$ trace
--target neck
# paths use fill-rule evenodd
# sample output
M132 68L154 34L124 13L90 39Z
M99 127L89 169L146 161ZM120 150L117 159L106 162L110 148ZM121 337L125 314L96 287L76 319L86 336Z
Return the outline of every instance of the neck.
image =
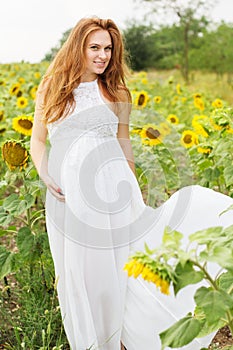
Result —
M96 80L98 76L97 74L89 75L85 75L84 73L81 77L80 83L81 82L90 82Z

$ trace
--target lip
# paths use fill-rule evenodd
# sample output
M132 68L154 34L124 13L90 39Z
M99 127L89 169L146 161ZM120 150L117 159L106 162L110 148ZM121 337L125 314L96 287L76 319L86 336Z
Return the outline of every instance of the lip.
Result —
M103 66L104 64L105 66L105 60L104 62L100 61L94 61L95 64Z

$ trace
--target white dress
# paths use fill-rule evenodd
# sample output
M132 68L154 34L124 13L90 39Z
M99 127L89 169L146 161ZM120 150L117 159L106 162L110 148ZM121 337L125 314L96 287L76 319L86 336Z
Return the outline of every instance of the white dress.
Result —
M199 186L190 186L178 191L160 207L155 209L145 204L136 178L129 166L117 138L118 118L104 102L100 94L97 80L81 84L73 92L77 107L65 120L48 125L51 146L49 157L49 172L65 195L65 203L60 202L48 192L46 198L46 221L51 251L58 280L58 294L65 330L72 350L100 349L105 350L119 350L121 340L128 350L159 350L161 346L159 333L167 328L193 308L192 296L196 287L190 286L179 292L177 297L163 295L151 284L140 279L128 278L123 268L130 253L139 249L143 250L145 240L152 249L160 244L164 229L167 225L184 233L185 237L199 229L220 225L227 226L233 223L232 213L227 213L219 218L218 214L233 203L231 198ZM211 336L201 339L197 339L183 349L197 350L209 344Z

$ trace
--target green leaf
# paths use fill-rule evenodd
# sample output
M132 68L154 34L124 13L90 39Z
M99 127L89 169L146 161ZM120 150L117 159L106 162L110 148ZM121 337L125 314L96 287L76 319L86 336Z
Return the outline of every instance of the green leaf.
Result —
M174 284L174 293L177 294L179 290L180 290L186 286L191 284L195 284L201 281L204 277L204 273L201 271L196 271L193 266L193 262L188 261L183 265L180 264L182 263L178 263L175 270L176 281Z
M174 248L179 248L181 241L183 237L183 234L177 231L173 230L172 230L167 226L164 231L163 238L163 243L165 247Z
M6 227L12 222L13 218L9 213L7 213L1 206L0 211L0 225L4 227Z
M213 239L218 238L220 237L224 227L218 226L215 227L211 227L203 230L198 231L194 233L189 236L189 240L192 242L193 241L197 242L199 244L207 244L211 243Z
M31 231L28 227L22 227L18 232L17 238L16 243L17 241L17 246L19 250L22 257L27 261L31 259L33 255L34 251L35 243L35 238Z
M226 167L225 166L223 173L225 179L226 185L227 187L233 185L233 165L230 166Z
M226 292L226 293L231 294L233 293L233 275L232 271L229 271L222 274L221 275L218 280L219 288L220 288Z
M12 272L13 272L12 266L13 268L14 253L10 252L11 251L6 250L6 248L2 246L0 246L0 279L4 278L6 276Z
M3 204L3 208L7 211L11 213L11 215L18 215L22 214L25 210L31 207L34 203L34 197L30 194L26 194L22 200L17 194L13 193L4 200Z
M227 212L231 210L233 210L233 205L231 205L231 206L227 208L227 209L220 213L220 216Z
M214 247L208 251L208 253L204 251L200 253L200 258L204 260L204 261L215 262L221 266L222 267L230 269L233 269L233 260L232 247L216 246Z
M18 207L20 203L19 195L18 195L14 193L12 194L6 198L5 199L3 203L3 208L13 214L15 214L17 211Z
M151 250L148 246L146 242L144 244L145 251L148 255L152 255L155 251L156 250Z
M226 293L222 291L214 290L210 289L212 288L200 287L196 292L194 298L197 305L197 306L202 308L205 314L208 324L211 325L218 321L222 318L224 318L226 311L230 310L233 306L233 299Z
M211 333L215 332L227 324L222 320L221 319L210 325L208 323L206 320L205 314L201 308L200 307L196 307L194 311L195 318L199 320L201 323L201 330L199 334L198 333L198 338L200 338L208 335Z
M201 329L201 324L198 319L193 318L191 313L188 314L188 315L177 322L169 328L161 333L159 334L162 344L162 349L163 349L168 346L168 347L175 348L179 348L188 344L194 339L197 337Z

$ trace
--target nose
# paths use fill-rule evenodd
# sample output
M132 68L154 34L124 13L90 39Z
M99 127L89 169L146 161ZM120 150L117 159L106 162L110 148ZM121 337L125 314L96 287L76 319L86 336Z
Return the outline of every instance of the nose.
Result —
M103 59L107 57L107 55L104 49L102 49L101 51L100 49L99 56L99 57Z

